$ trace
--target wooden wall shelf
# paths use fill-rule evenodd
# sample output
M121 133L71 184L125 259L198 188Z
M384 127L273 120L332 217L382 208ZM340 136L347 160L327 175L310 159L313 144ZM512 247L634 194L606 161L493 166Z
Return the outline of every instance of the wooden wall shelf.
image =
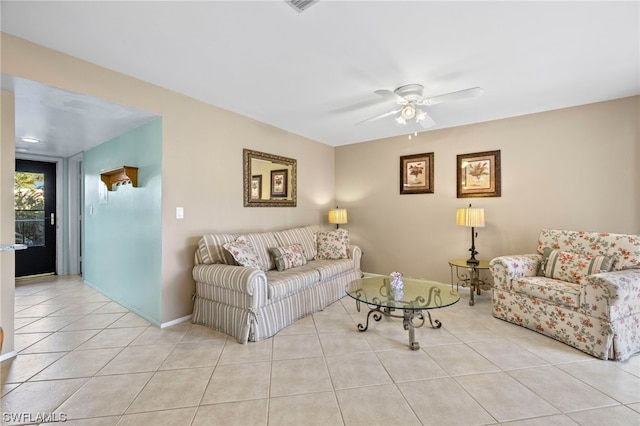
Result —
M112 192L114 183L117 187L119 185L130 184L134 187L137 187L137 174L138 168L130 166L123 166L111 170L100 173L101 180L106 184L108 190Z

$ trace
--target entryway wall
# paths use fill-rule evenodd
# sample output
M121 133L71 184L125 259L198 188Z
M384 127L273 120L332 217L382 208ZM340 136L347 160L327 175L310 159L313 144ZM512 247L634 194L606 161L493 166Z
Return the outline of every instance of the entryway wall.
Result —
M0 361L15 356L14 343L14 309L15 287L15 253L11 251L2 251L0 255L0 324L4 332L4 342L0 356ZM0 188L12 188L14 180L15 158L15 141L14 136L15 130L14 95L2 89L0 100ZM15 238L15 227L14 222L15 218L13 192L8 190L1 190L0 197L0 241L5 242L13 242Z
M162 219L161 215L162 197L162 119L155 119L132 130L85 152L83 157L85 196L83 207L83 238L82 242L83 278L85 282L105 295L156 325L161 326ZM137 188L130 184L115 186L109 192L100 178L100 172L114 169L123 166L138 167L138 177ZM202 185L201 181L193 185Z

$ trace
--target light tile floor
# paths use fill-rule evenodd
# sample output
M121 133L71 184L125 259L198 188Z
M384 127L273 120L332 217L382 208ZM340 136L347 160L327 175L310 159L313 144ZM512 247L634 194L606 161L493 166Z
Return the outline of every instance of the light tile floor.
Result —
M355 326L366 319L366 312L357 313L354 300L346 297L320 312L301 320L266 341L242 345L227 336L188 322L161 330L82 283L80 276L39 278L19 282L16 288L16 358L2 363L2 423L17 424L22 420L47 415L71 425L371 425L421 424L426 425L640 425L640 355L622 363L602 361L536 333L491 317L489 292L477 297L476 306L468 306L468 290L461 289L462 301L432 314L444 324L441 329L422 328L415 332L422 349L412 352L400 320L383 318L361 334Z

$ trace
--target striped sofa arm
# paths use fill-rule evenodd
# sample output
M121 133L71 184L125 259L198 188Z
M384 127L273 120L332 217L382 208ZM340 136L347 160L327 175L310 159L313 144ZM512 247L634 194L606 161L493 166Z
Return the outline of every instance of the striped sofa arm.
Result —
M360 247L356 245L350 245L347 250L349 258L353 260L354 268L354 269L359 270L361 269L361 263L362 251Z
M218 264L202 264L194 266L192 274L196 282L196 292L199 297L203 297L233 306L236 306L258 310L267 304L267 279L265 273L259 269L232 265ZM198 282L205 285L199 287Z

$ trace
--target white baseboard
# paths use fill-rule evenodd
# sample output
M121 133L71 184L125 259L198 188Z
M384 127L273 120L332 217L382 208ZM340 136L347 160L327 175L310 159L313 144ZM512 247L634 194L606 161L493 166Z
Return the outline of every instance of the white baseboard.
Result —
M164 323L163 322L160 326L161 329L164 328L172 326L186 321L190 321L192 317L192 315L187 315L187 316L180 318Z
M12 352L8 352L2 355L0 355L0 362L13 358L17 356L17 352L15 351L10 351Z

